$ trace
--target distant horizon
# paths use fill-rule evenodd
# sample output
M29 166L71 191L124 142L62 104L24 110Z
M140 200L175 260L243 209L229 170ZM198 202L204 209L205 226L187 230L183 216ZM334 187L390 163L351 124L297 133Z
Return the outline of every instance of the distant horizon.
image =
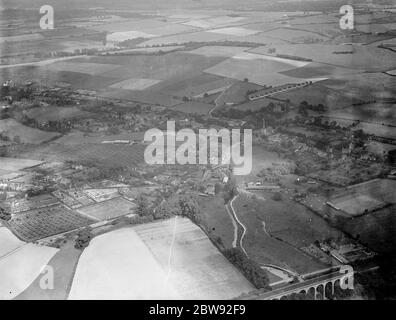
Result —
M224 5L233 5L231 6L246 4L252 4L267 5L277 3L283 3L287 2L294 3L305 3L310 2L317 3L321 2L326 3L342 2L341 0L259 0L245 0L242 2L234 0L169 0L165 2L162 0L133 0L132 3L128 0L89 0L82 2L78 0L69 0L65 1L61 0L46 0L45 4L61 6L70 8L71 5L76 4L80 7L88 8L97 7L105 7L112 5L119 7L139 7L143 6L152 8L157 7L161 7L161 8L178 6L189 7L195 7L201 5L209 6ZM44 4L42 0L2 0L0 6L2 8L18 8L22 6L26 8L33 8L42 6ZM396 0L372 0L371 2L378 4L396 4ZM369 2L368 0L344 0L345 3L360 3Z

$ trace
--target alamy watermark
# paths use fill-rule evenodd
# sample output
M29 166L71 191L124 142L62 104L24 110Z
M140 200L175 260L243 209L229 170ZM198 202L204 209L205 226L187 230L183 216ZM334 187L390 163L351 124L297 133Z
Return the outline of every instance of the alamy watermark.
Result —
M54 9L52 6L48 5L43 5L45 6L40 7L40 14L42 14L42 15L39 22L40 28L43 30L50 30L54 29Z
M354 28L354 10L352 6L350 5L345 5L340 8L340 14L344 14L343 15L340 19L340 22L339 22L341 30L353 30Z
M191 129L185 128L176 132L175 127L175 121L168 121L166 132L156 128L148 130L145 134L144 141L150 142L145 151L144 158L147 164L178 164L182 165L187 164L195 165L196 164L205 165L209 164L214 165L232 165L234 175L249 175L252 169L252 129L246 129L242 130L236 129L229 130L224 128L220 130L213 129L199 129L197 134Z
M354 290L354 270L352 266L348 265L342 265L340 268L339 272L342 274L346 275L340 279L340 288L344 290L351 289L349 290Z
M42 15L39 22L40 28L43 30L50 30L54 29L54 8L50 5L44 5L40 7L40 14ZM350 5L344 5L340 8L339 13L343 15L340 19L339 24L342 30L354 30L354 8Z

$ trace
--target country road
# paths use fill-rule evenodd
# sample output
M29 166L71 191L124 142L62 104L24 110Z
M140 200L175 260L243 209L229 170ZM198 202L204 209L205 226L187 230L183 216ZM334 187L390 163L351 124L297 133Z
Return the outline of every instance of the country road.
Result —
M234 238L232 244L232 248L236 248L237 247L238 233L238 228L237 223L235 219L233 214L232 214L230 209L228 205L225 205L226 209L227 212L230 217L231 220L234 228Z
M212 112L219 106L218 101L223 95L231 86L232 85L228 86L222 91L222 92L215 100L215 102L214 100L215 106L209 111L208 115L209 113L209 116L212 116Z
M241 249L245 254L249 259L249 255L248 255L246 250L243 245L243 241L247 231L247 227L240 221L237 215L236 211L233 206L233 202L238 198L239 194L238 194L231 200L229 204L230 210L233 216L237 222L243 229L242 235L241 236L239 240L239 245ZM301 277L297 272L278 266L270 264L263 264L265 265L261 265L261 267L269 267L277 269L296 277L301 281ZM263 231L268 235L266 236L271 237L271 235L267 232L266 227L264 221L263 224Z
M39 61L33 62L29 62L16 64L8 65L0 65L0 69L11 68L17 67L32 66L36 66L38 67L47 65L58 62L70 60L78 58L89 57L86 55L79 55L77 56L61 57L57 58Z
M239 195L236 195L230 202L229 206L233 215L235 219L238 223L243 229L243 230L239 243L241 249L245 254L248 258L248 255L244 247L243 246L243 240L246 233L247 229L244 224L240 221L234 209L233 204L233 203Z

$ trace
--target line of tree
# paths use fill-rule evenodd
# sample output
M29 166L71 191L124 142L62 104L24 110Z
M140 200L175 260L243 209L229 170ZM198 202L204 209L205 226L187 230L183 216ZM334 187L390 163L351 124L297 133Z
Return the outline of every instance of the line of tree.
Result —
M236 183L235 178L231 177L228 181L224 187L223 191L223 195L224 203L226 204L232 200L238 193L238 191Z
M74 247L77 249L82 250L86 248L89 244L90 242L93 237L92 233L92 229L89 227L88 227L81 230L77 233L77 238L76 238Z
M231 248L233 249L228 249L224 251L224 256L243 273L248 280L258 289L271 290L269 283L269 279L266 271L261 268L256 262L250 259L238 248Z

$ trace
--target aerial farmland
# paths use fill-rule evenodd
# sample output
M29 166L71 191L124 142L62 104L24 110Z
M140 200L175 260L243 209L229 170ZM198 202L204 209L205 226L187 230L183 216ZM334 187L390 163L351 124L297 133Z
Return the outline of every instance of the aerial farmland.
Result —
M258 1L210 0L190 1L119 0L109 1L89 0L85 2L48 0L55 13L55 24L41 19L39 0L4 0L0 8L0 229L0 299L52 299L193 300L264 299L395 299L393 278L395 246L396 172L395 69L396 6L380 0L369 3L352 3L353 20L340 13L341 1ZM226 133L240 131L239 141L229 141L230 148L241 147L237 156L251 164L251 171L239 175L237 162L225 163ZM340 290L340 269L354 267L355 289ZM54 290L42 290L42 266L54 271ZM211 131L207 146L198 144L202 129ZM222 138L222 146L208 152ZM190 159L202 159L202 163L190 163ZM161 161L148 161L148 155Z

